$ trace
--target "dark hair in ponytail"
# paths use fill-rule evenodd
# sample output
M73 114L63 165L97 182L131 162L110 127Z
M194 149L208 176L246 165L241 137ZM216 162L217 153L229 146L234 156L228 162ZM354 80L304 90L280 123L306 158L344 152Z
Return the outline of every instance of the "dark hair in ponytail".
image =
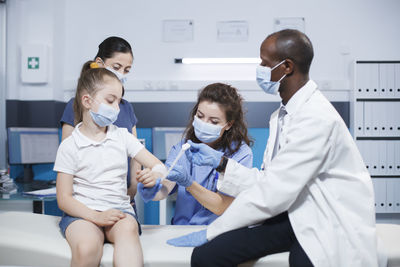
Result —
M132 49L129 43L125 40L122 38L113 36L104 40L98 47L98 51L94 59L98 58L99 57L104 61L109 58L111 58L115 55L113 54L119 52L122 53L129 53L133 56Z

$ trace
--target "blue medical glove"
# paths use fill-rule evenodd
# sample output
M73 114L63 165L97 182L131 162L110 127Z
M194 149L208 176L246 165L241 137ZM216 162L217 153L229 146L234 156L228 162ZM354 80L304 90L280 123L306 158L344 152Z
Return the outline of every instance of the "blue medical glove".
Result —
M141 183L138 183L137 188L138 191L141 197L145 203L146 203L152 200L160 189L162 188L161 179L159 179L161 178L157 179L156 184L152 187L143 187L145 186Z
M179 185L185 187L189 187L193 182L192 176L188 174L183 167L179 165L175 165L166 178L171 181L173 181L177 183Z
M208 241L206 237L206 229L200 231L191 233L180 237L167 240L167 244L178 247L195 247L200 246L207 242Z
M186 152L187 157L195 164L198 165L206 165L211 166L215 168L220 164L221 158L224 154L223 152L217 151L213 149L207 145L202 143L194 143L190 140L188 140L188 143L192 146Z

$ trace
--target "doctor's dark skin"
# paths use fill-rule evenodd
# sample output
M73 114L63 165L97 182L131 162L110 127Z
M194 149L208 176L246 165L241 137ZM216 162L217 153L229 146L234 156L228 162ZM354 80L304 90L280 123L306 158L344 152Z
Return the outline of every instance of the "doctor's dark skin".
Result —
M272 68L284 60L286 61L274 69L271 73L271 81L278 81L282 76L286 74L286 77L281 80L279 91L283 105L286 105L292 96L302 87L307 83L309 79L309 75L301 73L296 67L295 63L292 59L288 58L278 58L278 51L284 51L285 48L293 45L293 40L286 40L278 44L277 44L276 40L276 36L271 36L264 40L260 48L260 57L262 61L260 65L265 66Z

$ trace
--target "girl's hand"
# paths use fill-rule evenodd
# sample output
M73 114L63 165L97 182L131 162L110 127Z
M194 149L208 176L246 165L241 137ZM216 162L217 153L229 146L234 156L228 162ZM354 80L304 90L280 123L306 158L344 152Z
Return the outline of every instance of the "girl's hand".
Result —
M138 182L142 183L144 186L145 187L153 187L156 183L157 179L162 178L163 175L159 172L153 171L151 169L147 168L143 170L137 172L136 178Z
M105 211L99 212L97 212L95 217L94 219L94 223L99 226L109 226L113 225L118 221L126 217L126 214L119 210L114 209L110 209Z

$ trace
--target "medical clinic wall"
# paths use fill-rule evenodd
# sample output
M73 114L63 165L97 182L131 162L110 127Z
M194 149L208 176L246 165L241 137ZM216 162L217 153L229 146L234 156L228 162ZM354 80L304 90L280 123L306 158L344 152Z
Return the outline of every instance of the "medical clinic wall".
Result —
M123 0L110 1L104 0L92 1L67 0L14 0L7 3L7 99L30 100L67 100L74 90L82 63L94 56L98 45L105 37L112 35L122 36L132 44L135 57L133 71L127 86L127 99L132 102L138 101L147 102L158 98L154 91L163 91L171 89L196 91L200 87L215 80L234 81L250 81L239 89L244 91L256 89L254 81L255 65L216 66L180 65L172 63L174 58L189 57L259 57L259 44L270 33L274 31L274 18L305 17L305 31L313 42L315 49L315 58L311 73L314 80L321 81L322 90L347 90L353 85L350 75L350 62L354 59L377 60L391 60L400 58L398 30L400 26L398 15L400 8L400 2L396 0L378 1L374 0L302 1L262 1L256 0L244 1L214 0L194 1L172 0L137 1ZM35 85L22 84L20 77L20 46L36 43L49 45L49 63L48 83ZM166 43L162 41L162 20L189 19L194 21L194 38L193 42L175 43ZM217 42L216 23L220 21L232 21L235 20L247 21L249 26L248 42L228 43ZM159 101L169 101L176 96L172 92ZM256 99L262 101L263 94L253 97L249 94L248 100ZM195 100L195 94L187 94L185 101ZM136 94L130 90L137 90Z
M255 154L255 165L259 167L268 134L268 115L278 104L279 98L266 95L255 85L255 64L229 65L190 65L174 64L174 58L191 57L259 57L259 46L266 36L274 31L274 18L305 18L305 31L314 44L315 56L310 76L318 82L323 93L335 104L339 104L341 115L348 114L348 104L353 83L351 70L352 60L400 60L398 31L400 24L397 13L400 8L400 2L396 0L378 1L374 0L336 1L320 1L316 0L300 1L271 1L251 0L247 1L211 0L196 1L170 0L139 1L123 0L108 1L48 0L7 0L7 57L6 76L7 126L47 126L56 127L65 102L74 94L77 79L83 62L93 58L101 41L112 35L120 36L131 42L135 58L132 72L126 85L125 98L132 103L139 118L138 134L151 139L151 127L162 126L185 126L184 110L196 101L197 90L212 82L221 81L230 83L237 87L245 99L250 112L248 117L251 135L256 139ZM27 84L21 82L21 47L30 44L48 45L48 72L47 83ZM162 26L164 20L194 20L194 41L178 43L168 43L162 41ZM218 42L217 37L217 21L247 21L249 27L248 42ZM165 114L165 106L170 114L180 113L180 117L171 115L160 118L159 114ZM154 222L151 218L143 221Z

